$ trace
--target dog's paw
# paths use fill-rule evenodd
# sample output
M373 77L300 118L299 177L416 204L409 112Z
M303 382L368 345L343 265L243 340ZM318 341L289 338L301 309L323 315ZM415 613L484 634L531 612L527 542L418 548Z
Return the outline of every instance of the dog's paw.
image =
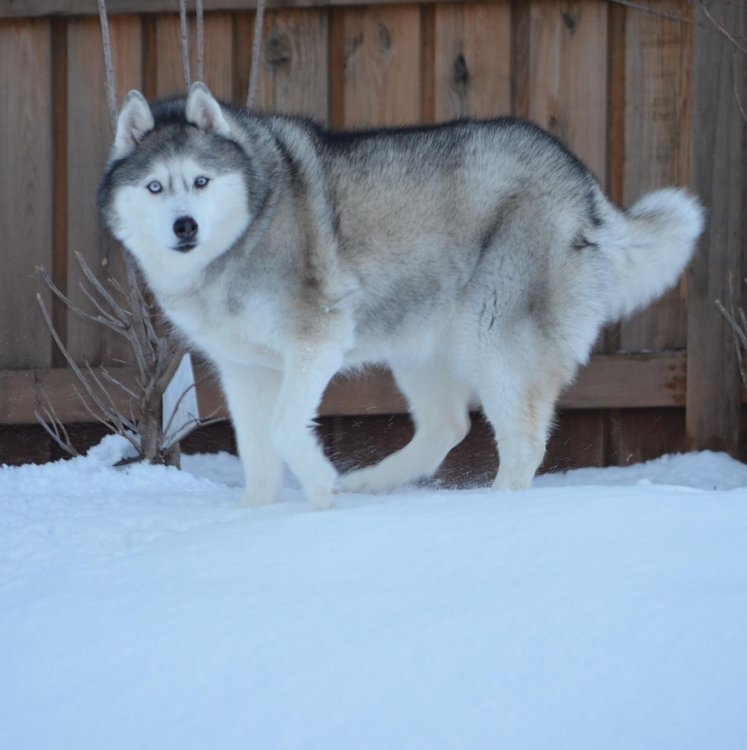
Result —
M326 482L324 485L313 485L305 487L305 492L314 509L319 510L329 510L335 508L335 497L336 491L332 489Z
M526 474L513 475L506 472L501 476L500 470L492 486L492 490L496 492L513 492L526 490L531 488L532 482L531 476L528 478Z
M341 491L354 493L367 494L384 494L392 491L399 486L399 482L394 481L389 477L371 468L364 468L341 476L338 481L338 486Z

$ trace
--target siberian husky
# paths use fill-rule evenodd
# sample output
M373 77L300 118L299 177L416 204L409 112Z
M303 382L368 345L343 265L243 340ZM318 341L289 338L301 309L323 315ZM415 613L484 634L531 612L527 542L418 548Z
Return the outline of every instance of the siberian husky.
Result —
M601 327L646 305L674 285L691 257L704 223L700 203L680 189L663 189L645 196L625 212L610 202L589 170L554 137L531 123L510 117L486 121L464 120L433 126L336 133L301 118L254 114L217 102L203 83L195 83L186 97L149 105L139 92L129 92L119 117L111 156L100 188L99 203L106 225L134 256L158 301L173 324L216 365L229 406L245 476L247 505L272 503L280 489L283 462L294 472L313 505L328 508L336 491L384 492L435 471L450 449L466 437L470 405L480 406L493 427L500 458L494 490L527 489L543 457L555 403L587 358ZM388 365L409 404L416 427L412 442L380 463L339 477L318 444L312 425L325 388L337 371L375 363Z

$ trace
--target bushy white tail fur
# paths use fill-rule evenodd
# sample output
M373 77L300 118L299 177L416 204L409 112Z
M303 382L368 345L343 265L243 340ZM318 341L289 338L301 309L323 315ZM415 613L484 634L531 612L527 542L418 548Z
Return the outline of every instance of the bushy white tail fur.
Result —
M603 246L608 251L613 270L613 290L609 314L609 321L619 320L656 299L673 286L692 257L697 240L704 228L704 211L698 200L681 189L669 188L647 194L623 214L619 214L612 224L610 234Z

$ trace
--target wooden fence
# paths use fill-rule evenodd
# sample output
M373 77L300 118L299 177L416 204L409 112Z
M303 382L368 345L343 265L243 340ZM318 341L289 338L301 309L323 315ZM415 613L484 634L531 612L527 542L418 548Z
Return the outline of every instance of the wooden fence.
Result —
M745 120L739 110L740 97L747 104L747 56L718 31L705 13L685 0L639 0L646 4L592 0L492 0L488 2L378 2L374 0L271 0L265 22L259 98L261 108L310 115L336 127L431 122L466 116L488 117L509 112L533 119L560 137L592 168L616 201L626 206L648 190L668 185L691 186L709 210L709 227L688 277L661 301L633 319L604 332L591 363L562 401L565 413L551 453L571 453L573 463L621 462L687 447L738 450L742 394L731 334L713 305L716 298L727 299L730 284L739 292L745 246ZM84 323L51 299L33 275L41 264L78 305L88 308L74 254L80 252L94 267L120 273L119 250L101 235L94 194L111 139L105 96L103 60L95 0L0 0L0 258L0 442L7 447L32 416L42 388L52 395L65 421L87 420L72 392L73 378L55 349L37 308L36 292L52 307L55 324L78 361L117 363L128 378L127 355L110 333ZM108 0L120 99L129 88L140 88L149 98L184 91L177 0ZM248 82L254 18L253 0L206 0L206 82L220 98L244 102ZM352 416L400 413L403 404L385 373L362 380L344 381L331 388L324 405L330 433L349 434ZM709 14L738 39L747 33L747 9L726 0L708 3ZM219 399L216 384L206 384L199 394L206 405ZM381 441L394 443L388 418Z

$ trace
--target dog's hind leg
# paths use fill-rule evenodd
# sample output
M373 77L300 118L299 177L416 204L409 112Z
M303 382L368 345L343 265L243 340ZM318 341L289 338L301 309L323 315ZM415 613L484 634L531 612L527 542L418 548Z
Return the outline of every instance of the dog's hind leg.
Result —
M384 459L376 465L355 471L341 477L338 485L344 491L378 493L390 491L403 484L434 473L451 449L463 440L470 428L468 407L470 392L468 387L454 378L445 368L393 364L392 368L397 383L408 402L415 425L415 435L407 446Z
M555 403L565 380L559 376L552 375L539 369L528 372L519 366L513 370L496 362L495 370L484 372L478 392L484 412L493 427L499 455L499 469L493 486L493 490L519 490L528 488L543 459L554 413Z

